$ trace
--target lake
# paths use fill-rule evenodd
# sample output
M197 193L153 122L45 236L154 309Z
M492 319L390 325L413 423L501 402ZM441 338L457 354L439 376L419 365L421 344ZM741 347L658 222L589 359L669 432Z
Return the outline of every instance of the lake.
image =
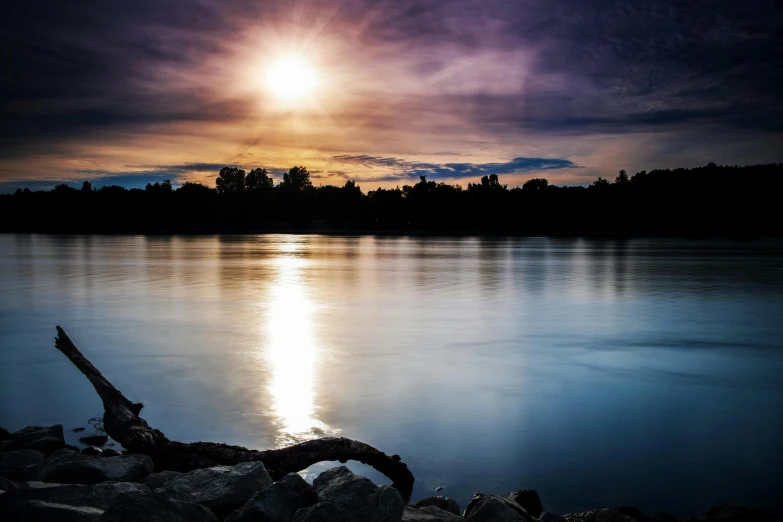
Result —
M338 435L362 440L390 454L399 454L415 475L414 499L439 493L455 498L463 508L474 491L505 493L527 487L536 489L547 507L559 513L605 505L633 504L646 511L693 515L718 502L753 504L781 511L783 495L783 242L769 241L605 240L542 238L439 238L295 235L207 236L172 237L0 235L0 425L12 431L31 424L64 424L69 442L75 443L79 435L70 431L103 412L92 386L53 345L56 324L63 326L77 346L131 400L144 402L142 417L176 441L212 440L264 449L324 435ZM360 464L349 466L382 484L388 480ZM327 465L308 470L309 478Z

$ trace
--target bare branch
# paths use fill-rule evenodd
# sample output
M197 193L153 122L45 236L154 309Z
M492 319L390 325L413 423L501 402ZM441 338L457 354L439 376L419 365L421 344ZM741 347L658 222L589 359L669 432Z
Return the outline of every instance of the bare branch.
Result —
M231 465L248 461L262 461L274 479L278 479L290 472L297 472L321 461L340 461L355 460L371 466L391 479L406 501L410 499L414 477L397 455L389 456L373 447L364 443L345 438L328 437L309 441L283 448L263 451L250 450L243 447L208 442L184 443L168 440L162 432L152 428L139 415L143 405L131 402L104 377L101 373L76 347L61 327L57 326L55 346L89 379L104 404L104 424L107 434L119 442L131 452L149 455L155 462L156 470L161 471L167 469L186 471L213 466L217 464Z

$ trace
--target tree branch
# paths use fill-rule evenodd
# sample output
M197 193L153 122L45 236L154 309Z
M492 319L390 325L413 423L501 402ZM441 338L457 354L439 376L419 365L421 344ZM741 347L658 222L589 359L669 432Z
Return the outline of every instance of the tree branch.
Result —
M55 346L89 379L104 404L104 426L108 434L131 452L149 455L155 462L157 472L168 469L186 471L213 466L217 464L231 465L248 461L262 461L275 481L290 472L297 472L321 461L339 461L356 460L371 466L391 479L406 501L410 499L414 478L398 455L389 456L373 447L364 443L345 438L327 437L304 442L284 448L262 451L250 450L243 447L208 442L186 443L171 441L160 431L152 428L139 415L143 405L131 402L104 377L101 373L76 347L61 327L57 326Z

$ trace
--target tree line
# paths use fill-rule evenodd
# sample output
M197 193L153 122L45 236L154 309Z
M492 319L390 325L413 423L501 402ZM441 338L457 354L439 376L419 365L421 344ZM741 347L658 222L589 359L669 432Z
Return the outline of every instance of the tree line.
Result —
M518 187L510 188L493 173L465 186L431 181L422 176L417 183L389 189L380 188L365 192L351 179L342 186L315 186L306 167L293 166L277 184L265 169L244 170L226 166L218 174L214 188L189 181L175 189L170 181L150 183L143 190L112 185L96 189L86 180L80 190L63 184L49 191L18 190L13 194L0 195L0 230L7 232L100 233L194 233L289 231L342 231L346 232L528 234L726 236L730 237L782 236L780 201L783 184L783 163L741 167L710 165L689 169L660 169L628 175L623 169L613 180L600 177L588 186L557 186L542 178L531 179Z

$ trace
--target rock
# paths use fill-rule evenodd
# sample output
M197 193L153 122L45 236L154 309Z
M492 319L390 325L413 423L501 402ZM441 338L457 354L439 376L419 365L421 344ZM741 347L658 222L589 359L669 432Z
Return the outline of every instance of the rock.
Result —
M46 482L52 482L68 484L94 484L107 481L137 482L154 472L154 467L151 458L145 455L136 454L105 458L76 454L59 456L45 462L38 476L38 480Z
M320 502L311 507L300 509L296 512L294 517L293 522L350 522L354 520L353 515L344 509L330 502Z
M81 450L81 454L88 455L92 455L99 456L102 454L102 450L99 448L92 446L88 446Z
M517 503L508 498L497 495L488 495L480 493L475 493L473 497L466 507L464 515L465 518L478 517L476 520L522 520L527 521L532 519L528 512Z
M0 452L0 478L4 478L18 483L28 480L34 479L44 461L45 457L43 453L29 449L23 449L15 451L6 451Z
M152 474L141 480L141 482L153 490L163 487L176 477L183 475L181 472L168 470Z
M10 436L11 435L9 431L1 427L0 428L0 442L7 440Z
M191 488L193 502L207 507L222 518L226 516L244 504L253 494L270 486L272 482L262 462L245 462L232 466L218 466L210 468L194 470L176 477L169 481L163 489L165 490L178 485L184 485ZM111 459L100 459L104 461Z
M59 457L63 455L68 455L79 454L80 452L77 447L73 449L66 447L52 453L46 457L46 461L52 460Z
M106 457L122 456L121 455L123 454L121 452L111 449L106 449L101 451L101 456Z
M314 490L299 474L291 473L267 488L256 493L240 508L229 517L225 522L290 522L298 510L315 505L318 499Z
M465 514L465 518L477 522L532 522L532 518L521 506L507 498L497 495L486 495L476 494L466 508Z
M603 508L597 512L595 522L635 522L633 518L627 515L618 512L609 508Z
M169 497L165 494L156 492L150 492L137 495L125 495L109 509L105 511L101 522L136 522L140 521L149 522L218 522L216 517L207 507L174 499Z
M452 522L465 521L462 517L433 505L420 508L412 506L405 506L402 518L402 522Z
M101 446L105 445L108 441L109 437L105 435L93 435L91 436L80 437L79 441L90 446Z
M701 515L700 519L704 521L737 522L773 522L778 519L773 514L757 508L739 506L728 505L724 506L719 506L711 507Z
M0 443L0 451L10 451L26 449L38 451L46 455L64 447L65 444L62 425L56 425L49 427L30 426L9 435L7 439Z
M71 430L73 432L81 432L85 431L85 428L83 427L78 427Z
M622 506L615 510L619 513L630 517L637 522L651 522L651 518L646 515L638 509L632 506Z
M101 522L104 511L96 508L88 507L79 507L62 504L53 503L39 500L31 500L19 506L7 521L17 520L27 522Z
M80 507L91 507L103 510L107 509L117 502L120 497L127 494L136 494L149 493L150 489L141 484L124 482L106 482L94 485L62 484L47 483L34 481L21 484L18 490L11 493L1 501L3 505L14 504L19 505L34 500Z
M459 504L452 499L442 496L434 496L422 499L413 504L413 507L418 508L424 508L430 506L435 506L441 509L454 514L459 515L461 514L461 510Z
M563 516L559 515L546 511L541 514L539 518L540 522L566 522L566 520Z
M5 491L16 491L18 488L18 484L8 479L0 477L0 489L4 490Z
M531 515L537 519L543 511L543 507L538 493L532 489L522 489L510 494L509 498L521 506Z
M665 512L661 513L659 513L653 516L652 521L655 522L679 522L678 519L677 519L670 514Z
M352 514L355 520L366 522L384 522L389 521L400 522L406 504L397 490L390 486L377 486L368 479L354 474L345 466L339 466L322 472L314 481L313 485L320 501L333 503Z
M154 492L164 494L175 500L192 503L192 491L190 487L180 484L166 488L159 488L154 490Z
M571 513L563 515L567 522L594 522L596 518L598 511L594 510L591 511Z

